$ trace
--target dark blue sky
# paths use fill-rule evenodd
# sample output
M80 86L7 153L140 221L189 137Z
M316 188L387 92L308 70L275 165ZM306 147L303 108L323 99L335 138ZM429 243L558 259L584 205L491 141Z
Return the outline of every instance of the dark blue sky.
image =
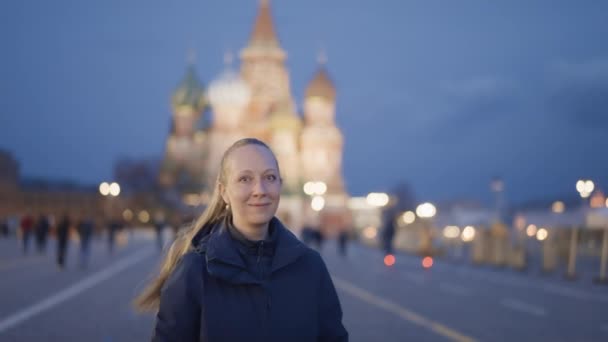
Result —
M459 198L488 199L489 179L498 174L505 179L508 199L516 201L556 194L575 194L574 182L580 177L592 178L604 189L608 188L608 75L608 1L488 1L484 0L436 1L273 0L272 5L280 40L287 53L292 86L300 109L304 88L315 70L315 56L321 46L328 52L328 68L338 88L338 123L345 136L344 171L348 188L354 194L386 189L400 180L409 182L421 200L442 200ZM141 158L161 156L170 120L169 96L184 72L189 46L197 51L196 66L206 85L222 70L222 55L228 49L239 50L247 43L257 8L257 0L104 0L21 1L3 1L0 5L0 36L2 44L0 63L0 147L14 152L25 176L94 183L111 178L114 160L122 156Z

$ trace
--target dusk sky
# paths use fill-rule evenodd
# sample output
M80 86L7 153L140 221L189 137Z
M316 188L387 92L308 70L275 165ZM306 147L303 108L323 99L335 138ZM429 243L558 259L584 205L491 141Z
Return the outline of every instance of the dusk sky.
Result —
M514 201L576 193L574 184L579 177L591 178L603 189L608 190L608 1L367 0L273 0L271 4L280 41L287 54L292 87L300 113L304 90L316 69L316 55L322 47L328 56L328 69L337 87L337 122L345 137L344 172L349 193L357 195L390 189L396 182L409 182L419 200L488 199L490 178L501 175L505 181L507 199ZM184 74L189 47L196 51L196 68L206 86L223 70L223 54L228 50L237 52L247 44L257 10L258 0L71 0L39 1L11 0L0 3L0 38L3 46L0 61L0 148L12 152L20 163L22 175L29 178L66 179L89 184L111 179L114 163L119 157L161 158L169 129L171 93Z

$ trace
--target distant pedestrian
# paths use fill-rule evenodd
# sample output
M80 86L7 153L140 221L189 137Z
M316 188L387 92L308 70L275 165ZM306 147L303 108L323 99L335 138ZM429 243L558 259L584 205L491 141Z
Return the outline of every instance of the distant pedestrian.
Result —
M302 240L306 245L311 246L313 242L314 236L314 232L313 228L309 225L304 225L301 230L301 238Z
M347 252L348 243L350 238L352 227L353 222L352 215L348 210L342 213L339 221L338 230L337 243L338 241L338 253L342 256L346 256Z
M393 205L386 207L382 214L382 220L381 241L383 250L386 255L393 253L393 242L396 232L396 228L395 221L397 216L396 207Z
M29 241L32 233L34 222L34 221L31 215L27 214L26 214L21 218L20 225L20 229L22 234L23 252L25 254L27 254L29 246Z
M338 251L341 256L346 256L347 252L347 248L349 237L349 233L346 227L345 229L340 231L337 238L338 242Z
M156 234L156 236L157 246L160 251L162 251L164 245L164 241L163 236L164 229L167 223L166 222L164 213L162 211L158 211L155 213L154 220L154 226Z
M56 231L57 233L57 263L60 270L65 268L66 255L68 246L69 236L71 226L71 222L68 214L64 214L64 216L58 222Z
M8 238L9 236L9 226L8 219L4 217L0 217L0 235L6 237L4 238Z
M35 225L35 231L36 241L38 253L42 254L46 252L47 239L49 232L50 228L50 224L48 218L45 214L41 214L38 219Z
M89 217L84 217L78 224L78 230L80 241L80 267L85 269L88 265L90 256L90 246L91 240L94 230L94 225L93 220Z
M107 226L108 232L108 249L111 256L114 252L115 245L116 235L123 227L122 222L118 219L114 217L110 220L110 221Z

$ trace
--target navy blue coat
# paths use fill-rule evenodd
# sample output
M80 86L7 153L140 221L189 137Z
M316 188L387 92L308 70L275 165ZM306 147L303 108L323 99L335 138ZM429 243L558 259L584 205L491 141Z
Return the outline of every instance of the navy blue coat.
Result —
M203 229L193 241L195 250L186 254L165 283L161 292L160 308L156 320L153 341L348 341L348 335L342 323L342 310L331 278L324 262L319 254L302 243L275 218L270 223L270 240L246 244L233 236L226 224L218 224L213 227ZM257 257L252 251L257 250Z

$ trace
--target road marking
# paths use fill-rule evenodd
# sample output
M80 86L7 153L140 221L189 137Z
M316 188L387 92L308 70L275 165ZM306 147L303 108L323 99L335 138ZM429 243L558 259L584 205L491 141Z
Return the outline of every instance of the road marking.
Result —
M1 333L19 324L24 321L53 307L64 302L90 288L114 276L120 272L154 254L154 249L147 248L118 261L105 269L94 274L82 280L66 289L59 292L39 302L0 320L0 333Z
M443 282L439 285L439 289L443 291L454 295L465 296L469 296L471 295L471 291L467 288L463 286L451 283L446 282Z
M468 278L472 277L478 279L503 286L507 286L525 289L533 289L542 291L548 293L574 299L608 303L608 296L603 294L595 293L589 293L583 290L567 286L555 284L529 276L509 274L488 274L487 270L475 268L455 268L438 262L433 267L434 271L449 273L455 273L462 277ZM415 267L419 265L411 259L416 258L408 255L399 255L397 258L397 265L409 264ZM372 250L361 248L369 255L374 255ZM531 278L539 283L530 283Z
M546 316L546 310L541 307L529 304L519 300L510 298L506 298L501 300L501 305L513 310L523 312L531 315L540 316L538 317Z
M603 295L599 294L588 293L577 289L574 289L557 285L549 284L545 284L542 288L548 292L573 298L586 300L597 301L608 303L608 296Z
M9 262L0 263L0 272L9 270L30 264L34 264L39 263L46 260L46 256L34 256L36 257L31 257L23 259L19 259L13 260Z
M451 340L461 342L473 342L477 340L460 333L440 323L431 320L391 302L362 289L349 282L336 277L332 276L333 281L336 287L359 299L396 315L405 320L423 327Z

